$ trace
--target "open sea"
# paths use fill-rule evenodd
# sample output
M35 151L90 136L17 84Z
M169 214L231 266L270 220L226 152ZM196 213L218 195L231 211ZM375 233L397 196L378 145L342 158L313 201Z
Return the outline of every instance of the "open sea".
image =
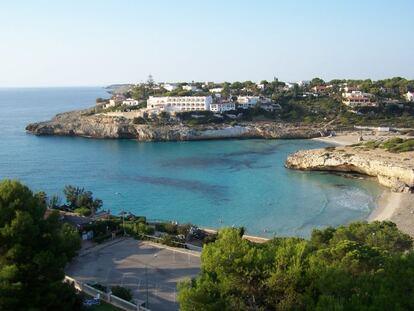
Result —
M39 137L24 133L27 123L51 119L56 113L93 106L97 97L110 97L105 89L97 87L75 88L20 88L0 89L0 178L19 179L35 191L45 190L49 195L58 194L63 198L62 188L68 184L82 186L104 201L104 208L115 214L124 209L138 215L144 215L151 219L174 220L214 228L225 226L245 226L249 234L264 236L282 235L309 236L312 229L331 225L335 226L359 219L364 219L376 205L377 198L382 190L374 181L352 179L320 172L304 172L289 170L284 167L284 162L288 154L303 148L317 148L328 146L321 142L306 140L233 140L186 142L139 142L132 140L106 140L66 137Z

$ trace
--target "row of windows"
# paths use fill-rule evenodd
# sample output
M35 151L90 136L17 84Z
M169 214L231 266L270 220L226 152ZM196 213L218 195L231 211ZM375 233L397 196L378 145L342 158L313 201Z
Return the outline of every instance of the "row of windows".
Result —
M173 106L197 106L204 107L204 103L190 103L192 104L188 103L169 103L166 105Z
M346 100L349 102L364 103L370 102L370 100L368 99L353 99L351 100Z
M204 102L205 99L203 98L186 97L185 97L181 98L170 98L169 101L174 102Z
M202 109L196 108L184 108L181 110L186 111L193 111L200 110Z

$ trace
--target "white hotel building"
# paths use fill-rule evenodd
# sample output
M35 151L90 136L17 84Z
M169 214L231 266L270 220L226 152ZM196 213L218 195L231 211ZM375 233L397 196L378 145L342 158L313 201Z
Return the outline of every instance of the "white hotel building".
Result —
M153 110L173 112L192 111L203 111L210 110L210 106L213 101L211 96L170 96L160 97L150 96L147 102L147 108Z

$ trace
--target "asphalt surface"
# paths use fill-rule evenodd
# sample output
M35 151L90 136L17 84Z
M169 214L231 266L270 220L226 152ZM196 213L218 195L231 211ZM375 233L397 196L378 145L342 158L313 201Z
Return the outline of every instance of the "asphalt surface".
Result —
M161 248L150 243L127 238L122 240L108 242L83 252L75 259L71 263L66 270L66 274L78 281L90 283L96 282L108 287L119 285L131 289L135 298L146 302L148 293L148 307L155 311L163 311L178 310L179 306L176 300L176 287L179 280L196 276L200 270L200 257L193 253L178 249L176 250Z

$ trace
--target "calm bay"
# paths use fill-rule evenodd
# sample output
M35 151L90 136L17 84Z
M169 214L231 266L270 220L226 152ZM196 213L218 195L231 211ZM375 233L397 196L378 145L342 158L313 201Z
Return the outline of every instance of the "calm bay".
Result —
M139 142L132 140L105 140L71 137L39 137L24 133L27 123L51 119L56 113L93 106L96 98L110 96L104 89L99 87L77 88L50 88L0 89L0 178L19 179L34 190L62 196L62 188L68 184L82 186L104 201L104 208L117 215L123 209L137 215L144 215L151 219L174 220L215 228L223 226L245 226L248 233L262 236L285 235L308 236L313 228L344 224L357 219L365 219L376 204L376 200L382 189L373 181L346 178L326 173L312 173L288 170L283 165L288 154L300 149L319 148L328 146L321 142L309 140L233 140L178 142Z

